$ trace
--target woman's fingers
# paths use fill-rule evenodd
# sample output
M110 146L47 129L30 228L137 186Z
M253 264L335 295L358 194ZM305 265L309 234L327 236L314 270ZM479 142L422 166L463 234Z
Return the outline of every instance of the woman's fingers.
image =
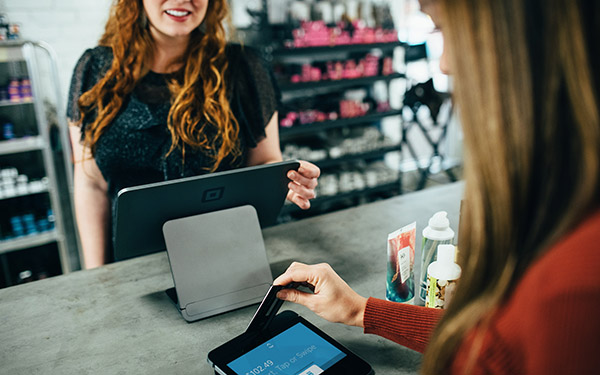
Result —
M310 203L309 199L305 198L302 197L295 192L291 190L290 189L287 196L287 200L295 204L300 208L304 210L309 209L310 207Z
M302 185L300 185L292 181L288 185L289 190L293 191L295 193L303 198L308 199L313 199L316 195L315 190Z
M286 271L274 281L274 285L286 285L292 282L304 283L312 287L314 293L308 293L294 289L283 289L278 294L278 298L303 305L325 319L334 322L340 322L352 325L362 326L362 320L366 303L366 299L355 293L337 274L328 264L307 265L300 263L293 263Z
M287 175L292 181L288 185L289 191L287 197L289 201L295 204L302 209L306 209L310 208L310 200L316 197L315 189L318 184L317 178L320 176L320 169L315 165L309 162L304 161L300 161L300 168L296 171L289 171Z
M293 282L302 283L308 283L308 273L307 271L309 267L308 265L298 262L292 262L286 271L274 280L273 285L287 285Z

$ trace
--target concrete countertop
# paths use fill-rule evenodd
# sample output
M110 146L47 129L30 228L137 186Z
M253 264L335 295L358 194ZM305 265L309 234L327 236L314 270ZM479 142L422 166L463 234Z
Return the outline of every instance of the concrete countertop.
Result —
M173 285L166 253L162 252L86 271L82 271L0 290L0 374L213 374L206 358L209 351L244 331L257 306L251 306L188 324L180 315L164 291ZM274 277L282 273L293 260L309 263L327 262L362 296L385 298L387 234L411 222L417 221L417 249L416 260L420 259L421 232L432 214L440 210L447 210L452 228L456 231L460 204L464 187L463 183L454 183L292 223L283 224L263 231L266 249ZM361 329L327 322L303 307L287 303L281 308L295 311L363 358L372 365L377 374L416 374L422 355L377 336L363 334Z

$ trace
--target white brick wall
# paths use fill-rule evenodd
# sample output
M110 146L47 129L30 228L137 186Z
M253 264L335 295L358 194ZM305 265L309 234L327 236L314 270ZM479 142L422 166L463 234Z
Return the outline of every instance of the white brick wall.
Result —
M11 22L21 24L21 34L24 39L36 41L44 41L51 45L58 57L59 75L63 102L66 102L72 71L78 59L85 49L95 46L103 31L106 20L108 16L111 0L0 0L0 12L6 14Z

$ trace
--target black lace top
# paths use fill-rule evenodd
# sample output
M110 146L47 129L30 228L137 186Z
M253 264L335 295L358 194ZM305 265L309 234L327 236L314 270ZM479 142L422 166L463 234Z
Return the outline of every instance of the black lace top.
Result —
M203 174L210 165L210 160L201 152L186 148L184 164L181 151L177 149L165 157L171 145L171 137L167 127L167 117L170 106L170 95L166 81L182 73L162 74L150 72L143 78L123 104L121 111L98 141L95 160L108 185L108 195L112 203L113 216L117 192L126 187ZM239 159L226 158L219 167L219 171L245 166L248 149L255 147L265 136L265 127L276 110L279 97L272 74L257 53L248 47L229 45L227 49L229 68L227 79L228 96L232 110L240 126L240 142L242 155ZM81 95L93 87L110 66L112 59L112 50L108 47L96 47L85 52L75 67L70 88L67 116L71 121L79 122L80 114L77 102ZM90 121L88 116L82 126L82 135Z

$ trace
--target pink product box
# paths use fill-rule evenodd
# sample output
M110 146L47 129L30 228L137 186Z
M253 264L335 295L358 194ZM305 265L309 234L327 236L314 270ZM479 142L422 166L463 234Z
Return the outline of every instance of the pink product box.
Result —
M323 21L314 21L310 22L303 22L299 28L292 31L293 39L293 43L288 43L287 46L292 46L298 48L316 46L326 46L356 44L364 44L393 42L397 41L397 33L394 31L385 30L378 28L365 27L363 21L355 21L353 24L355 29L351 38L349 31L344 30L342 24L331 28L327 27Z
M288 112L285 117L280 120L280 127L288 128L293 126L297 124L303 125L317 122L321 122L329 120L336 120L340 116L335 112L326 113L318 110L305 110L307 111L293 112Z
M389 75L394 73L393 65L393 61L391 57L385 57L383 61L382 72L383 75Z
M369 104L355 101L351 100L344 100L340 102L340 118L351 118L363 116L367 114L369 110Z
M377 102L377 107L376 111L379 112L386 112L391 111L391 107L388 101Z

